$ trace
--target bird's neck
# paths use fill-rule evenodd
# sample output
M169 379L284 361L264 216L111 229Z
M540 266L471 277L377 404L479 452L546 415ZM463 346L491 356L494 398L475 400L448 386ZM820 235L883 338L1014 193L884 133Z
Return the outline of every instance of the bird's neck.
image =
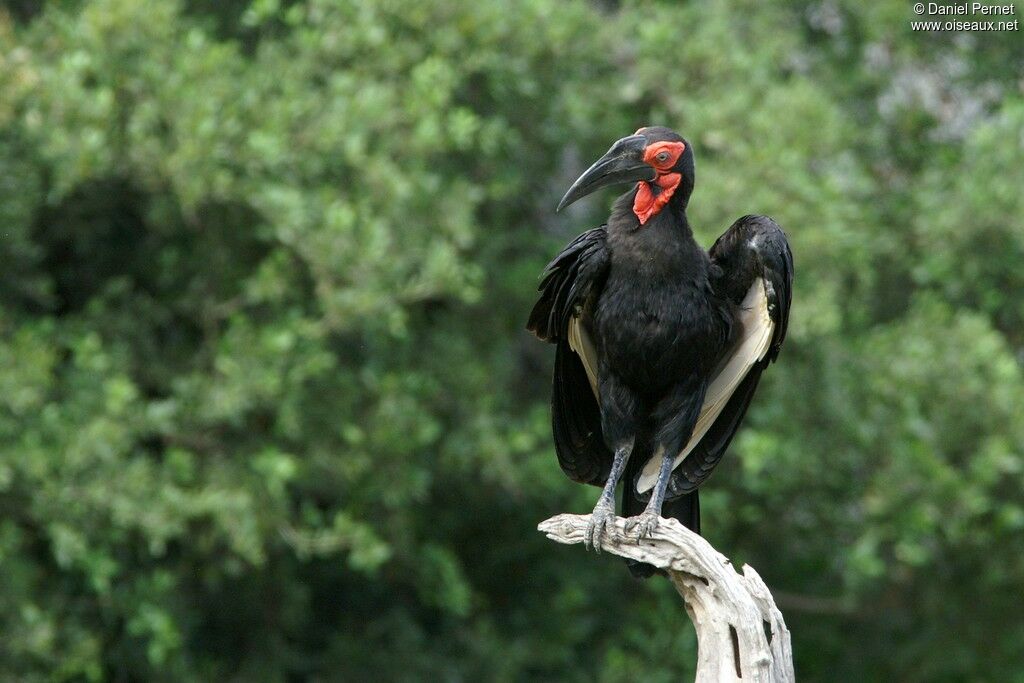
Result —
M620 273L632 278L639 277L650 284L656 282L677 283L682 280L695 283L706 282L709 265L708 254L696 242L686 216L685 205L682 201L672 200L642 225L632 210L635 190L622 195L616 202L608 222L608 233L613 265L618 264Z
M642 182L634 188L619 197L614 204L608 224L615 231L622 233L639 231L666 232L669 237L684 242L692 242L696 246L686 213L686 200L673 190L654 197L653 208L642 217L636 210L638 204L645 206L650 189L644 187L648 183ZM663 196L663 200L658 199Z

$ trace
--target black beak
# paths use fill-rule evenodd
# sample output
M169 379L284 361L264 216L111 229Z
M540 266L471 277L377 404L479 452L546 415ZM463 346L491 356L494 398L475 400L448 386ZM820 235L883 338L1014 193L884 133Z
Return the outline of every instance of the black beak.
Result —
M575 181L558 205L557 211L600 188L614 184L644 180L650 181L655 179L656 171L642 160L647 138L641 135L633 135L621 139L614 143L607 153L596 162Z

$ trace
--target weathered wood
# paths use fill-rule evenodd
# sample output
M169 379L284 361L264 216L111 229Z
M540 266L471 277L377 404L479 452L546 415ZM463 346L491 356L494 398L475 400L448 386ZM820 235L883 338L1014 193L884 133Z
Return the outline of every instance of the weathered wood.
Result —
M795 680L789 631L768 589L756 571L744 564L742 575L736 572L730 560L713 548L708 542L673 519L662 519L653 536L638 543L635 535L625 532L624 518L616 518L614 527L602 543L602 550L622 557L645 562L667 571L670 579L684 600L685 607L695 626L698 640L698 659L696 681L700 683L731 681L774 683L789 683ZM583 543L590 515L559 514L541 523L538 528L554 541L565 544Z

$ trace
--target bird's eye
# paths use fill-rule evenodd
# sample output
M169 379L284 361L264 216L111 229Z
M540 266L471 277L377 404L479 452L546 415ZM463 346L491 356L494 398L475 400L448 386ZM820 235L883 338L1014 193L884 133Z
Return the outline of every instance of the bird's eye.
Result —
M659 153L655 157L658 162L663 163L668 161L670 157L669 153L667 151L663 151Z

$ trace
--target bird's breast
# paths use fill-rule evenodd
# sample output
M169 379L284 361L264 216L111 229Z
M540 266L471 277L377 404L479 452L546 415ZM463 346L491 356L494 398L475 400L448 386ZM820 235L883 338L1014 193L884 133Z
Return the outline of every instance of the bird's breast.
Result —
M668 386L697 373L708 373L722 353L730 323L727 310L715 301L708 288L684 281L670 282L652 282L637 278L619 278L611 277L596 305L595 318L599 348L606 367L639 390Z

